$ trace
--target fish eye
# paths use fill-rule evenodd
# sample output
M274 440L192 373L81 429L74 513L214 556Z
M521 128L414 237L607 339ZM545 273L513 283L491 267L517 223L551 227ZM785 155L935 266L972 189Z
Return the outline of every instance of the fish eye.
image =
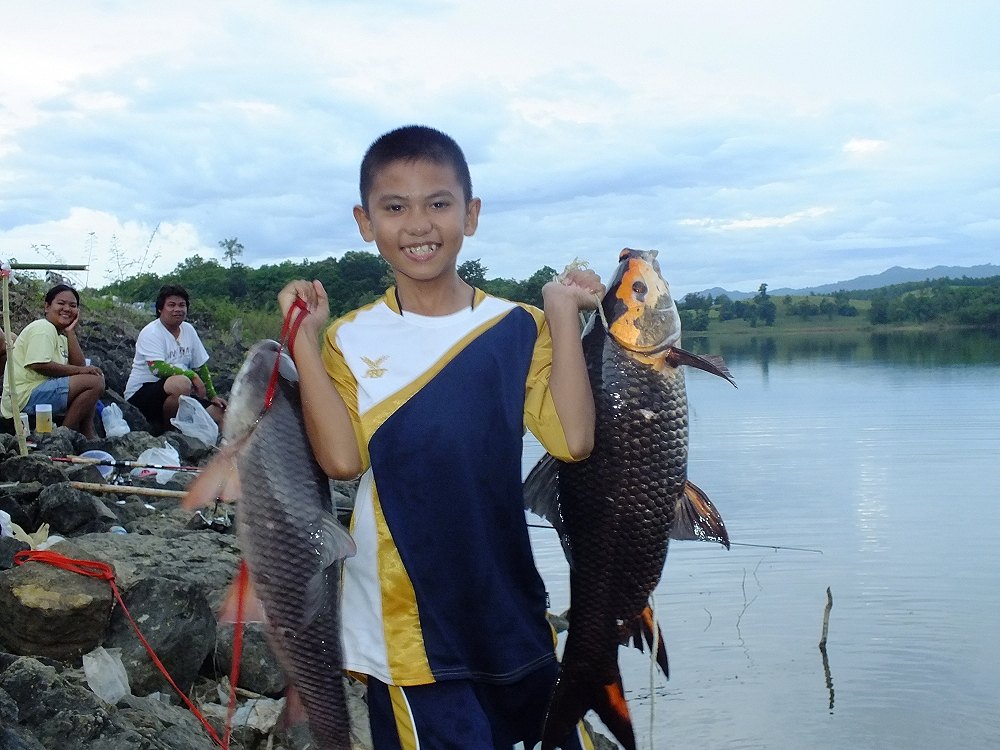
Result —
M643 296L647 293L648 289L647 285L641 281L635 281L632 286L632 290L635 294L639 296Z

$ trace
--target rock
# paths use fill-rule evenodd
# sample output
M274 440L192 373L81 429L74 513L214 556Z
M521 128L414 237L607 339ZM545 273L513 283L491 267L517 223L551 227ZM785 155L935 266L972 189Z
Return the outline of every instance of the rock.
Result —
M31 452L35 455L55 456L59 457L81 453L85 450L84 446L86 442L85 438L79 433L71 429L59 426L50 433L34 433L35 449Z
M98 497L75 488L66 483L50 485L42 491L37 502L37 519L39 523L49 523L51 533L67 536L84 533L108 531L112 525L118 524L118 517Z
M262 623L249 622L243 624L243 638L238 681L238 687L263 695L278 698L284 693L286 681L281 669L267 641ZM233 624L219 625L215 647L210 657L213 675L230 675L232 668L233 642L235 629Z
M30 545L11 537L0 537L0 571L10 569L14 567L14 555L19 551L30 549Z
M107 582L40 562L29 562L22 565L0 572L0 610L5 614L0 620L0 643L12 653L26 655L41 655L63 660L73 660L101 644L107 630L114 598Z
M8 514L12 522L23 529L30 528L34 528L33 523L33 519L22 505L13 495L3 493L0 497L0 510Z
M23 456L17 455L3 461L0 465L0 477L6 482L38 482L43 485L50 485L67 481L67 477L64 471L45 457L33 455Z
M215 451L214 446L207 445L199 439L188 436L178 431L169 431L164 433L163 438L175 448L181 460L181 465L197 465L202 461L214 455Z
M186 693L194 683L202 664L216 642L216 619L204 592L193 583L173 581L163 578L144 578L122 594L128 612L149 645L180 689ZM138 639L128 616L119 607L112 616L109 635L104 642L105 648L122 648L122 658L133 694L141 696L173 689Z

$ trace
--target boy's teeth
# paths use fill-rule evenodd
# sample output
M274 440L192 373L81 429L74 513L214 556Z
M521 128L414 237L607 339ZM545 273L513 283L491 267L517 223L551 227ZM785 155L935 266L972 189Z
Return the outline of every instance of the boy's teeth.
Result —
M408 252L412 254L424 255L433 252L434 248L432 245L423 245L421 246L408 248Z

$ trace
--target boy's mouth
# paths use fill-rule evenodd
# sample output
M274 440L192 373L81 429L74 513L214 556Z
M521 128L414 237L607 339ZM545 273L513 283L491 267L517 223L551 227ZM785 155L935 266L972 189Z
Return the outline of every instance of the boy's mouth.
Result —
M437 243L432 243L426 244L402 247L404 254L415 259L420 259L427 258L434 254L441 246Z

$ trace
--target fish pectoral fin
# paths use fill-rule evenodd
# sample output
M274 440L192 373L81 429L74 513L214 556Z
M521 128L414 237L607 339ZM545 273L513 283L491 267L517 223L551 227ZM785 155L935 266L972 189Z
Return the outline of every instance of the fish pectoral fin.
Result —
M715 355L697 355L677 347L671 347L666 354L666 362L675 367L685 365L694 367L723 378L736 387L735 381L722 357Z
M724 521L712 502L702 490L691 482L687 481L683 492L675 503L674 521L671 527L670 538L676 540L691 540L717 542L730 549L730 542Z
M227 590L217 616L220 623L234 624L252 622L266 622L266 617L263 605L255 590L254 586L247 570L245 561L241 561L240 569Z
M223 448L209 464L200 471L198 476L189 486L180 506L186 510L193 510L211 505L218 499L233 500L240 497L241 489L236 463L238 445L232 444Z

